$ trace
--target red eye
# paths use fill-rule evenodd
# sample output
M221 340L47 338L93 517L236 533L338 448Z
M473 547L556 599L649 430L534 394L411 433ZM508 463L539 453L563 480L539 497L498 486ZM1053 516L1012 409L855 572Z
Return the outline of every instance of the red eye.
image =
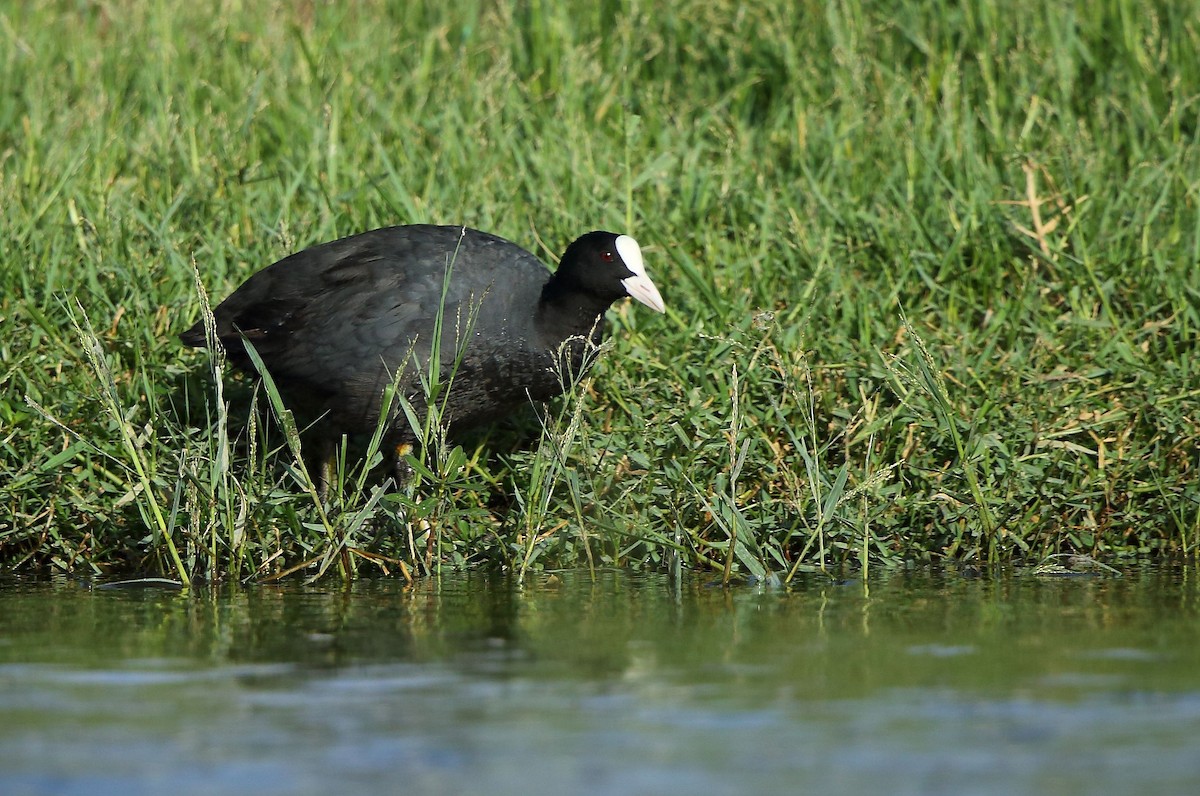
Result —
M614 259L614 255L611 251L603 250L600 255L601 259L606 263L611 263Z

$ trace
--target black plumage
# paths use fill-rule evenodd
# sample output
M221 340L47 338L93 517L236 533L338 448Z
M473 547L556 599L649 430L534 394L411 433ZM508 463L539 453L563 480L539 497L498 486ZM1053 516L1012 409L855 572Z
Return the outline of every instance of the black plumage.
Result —
M455 430L476 426L562 393L564 381L579 373L603 332L605 310L616 300L629 294L661 313L663 300L644 270L640 250L631 237L600 231L587 233L569 245L553 275L533 254L497 236L457 226L412 225L379 229L313 247L284 258L255 274L213 310L216 334L235 366L253 370L243 340L253 344L286 402L325 439L373 432L380 418L383 389L393 382L419 411L426 405L422 387L436 358L439 381L449 385L441 420ZM395 446L417 440L397 401L388 418L388 441ZM188 346L203 347L207 342L202 320L179 336Z

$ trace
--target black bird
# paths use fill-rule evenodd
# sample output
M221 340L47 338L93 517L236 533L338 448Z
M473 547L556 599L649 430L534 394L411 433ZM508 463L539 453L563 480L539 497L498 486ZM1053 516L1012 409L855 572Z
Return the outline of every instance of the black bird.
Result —
M384 389L393 383L422 415L435 351L438 382L449 391L435 397L443 422L455 432L504 417L523 406L555 397L582 371L602 337L605 311L615 301L627 295L662 313L663 299L646 273L640 249L633 237L602 231L588 232L569 245L553 275L533 254L500 237L459 226L410 225L378 229L309 248L285 258L256 273L214 310L216 336L236 366L254 372L243 341L251 342L278 387L284 402L312 427L324 446L342 437L373 433L380 419ZM398 448L418 440L397 399L387 418L387 443ZM179 336L189 347L207 346L203 319Z

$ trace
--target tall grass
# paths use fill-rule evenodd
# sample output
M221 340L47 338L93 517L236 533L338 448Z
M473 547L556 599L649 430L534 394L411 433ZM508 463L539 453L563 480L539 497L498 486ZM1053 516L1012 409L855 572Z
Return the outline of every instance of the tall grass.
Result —
M1200 208L1200 23L1184 2L1090 2L634 2L191 4L129 0L117 3L8 4L0 13L0 385L0 563L21 570L93 573L128 569L207 579L437 571L438 567L681 566L783 581L801 571L940 560L998 562L1072 552L1104 556L1194 553L1200 546L1200 372ZM345 450L322 497L271 390L174 341L203 312L203 291L222 297L259 267L310 244L385 224L464 223L512 238L551 262L580 232L604 227L636 235L669 307L663 318L622 305L610 312L611 340L596 368L561 401L464 440L435 441L412 454L413 479L397 490Z

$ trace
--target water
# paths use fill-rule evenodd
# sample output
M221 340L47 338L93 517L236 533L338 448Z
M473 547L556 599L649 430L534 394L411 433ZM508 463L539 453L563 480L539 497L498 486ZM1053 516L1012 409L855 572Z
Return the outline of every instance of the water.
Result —
M665 578L568 573L519 586L465 575L416 583L363 582L351 588L260 587L183 594L162 589L92 590L69 584L0 583L0 794L277 794L384 793L535 794L787 793L992 794L1200 793L1200 604L1196 570L1143 569L1120 578L1007 576L993 580L911 574L837 585L815 579L789 591L717 588L699 576L674 589Z

